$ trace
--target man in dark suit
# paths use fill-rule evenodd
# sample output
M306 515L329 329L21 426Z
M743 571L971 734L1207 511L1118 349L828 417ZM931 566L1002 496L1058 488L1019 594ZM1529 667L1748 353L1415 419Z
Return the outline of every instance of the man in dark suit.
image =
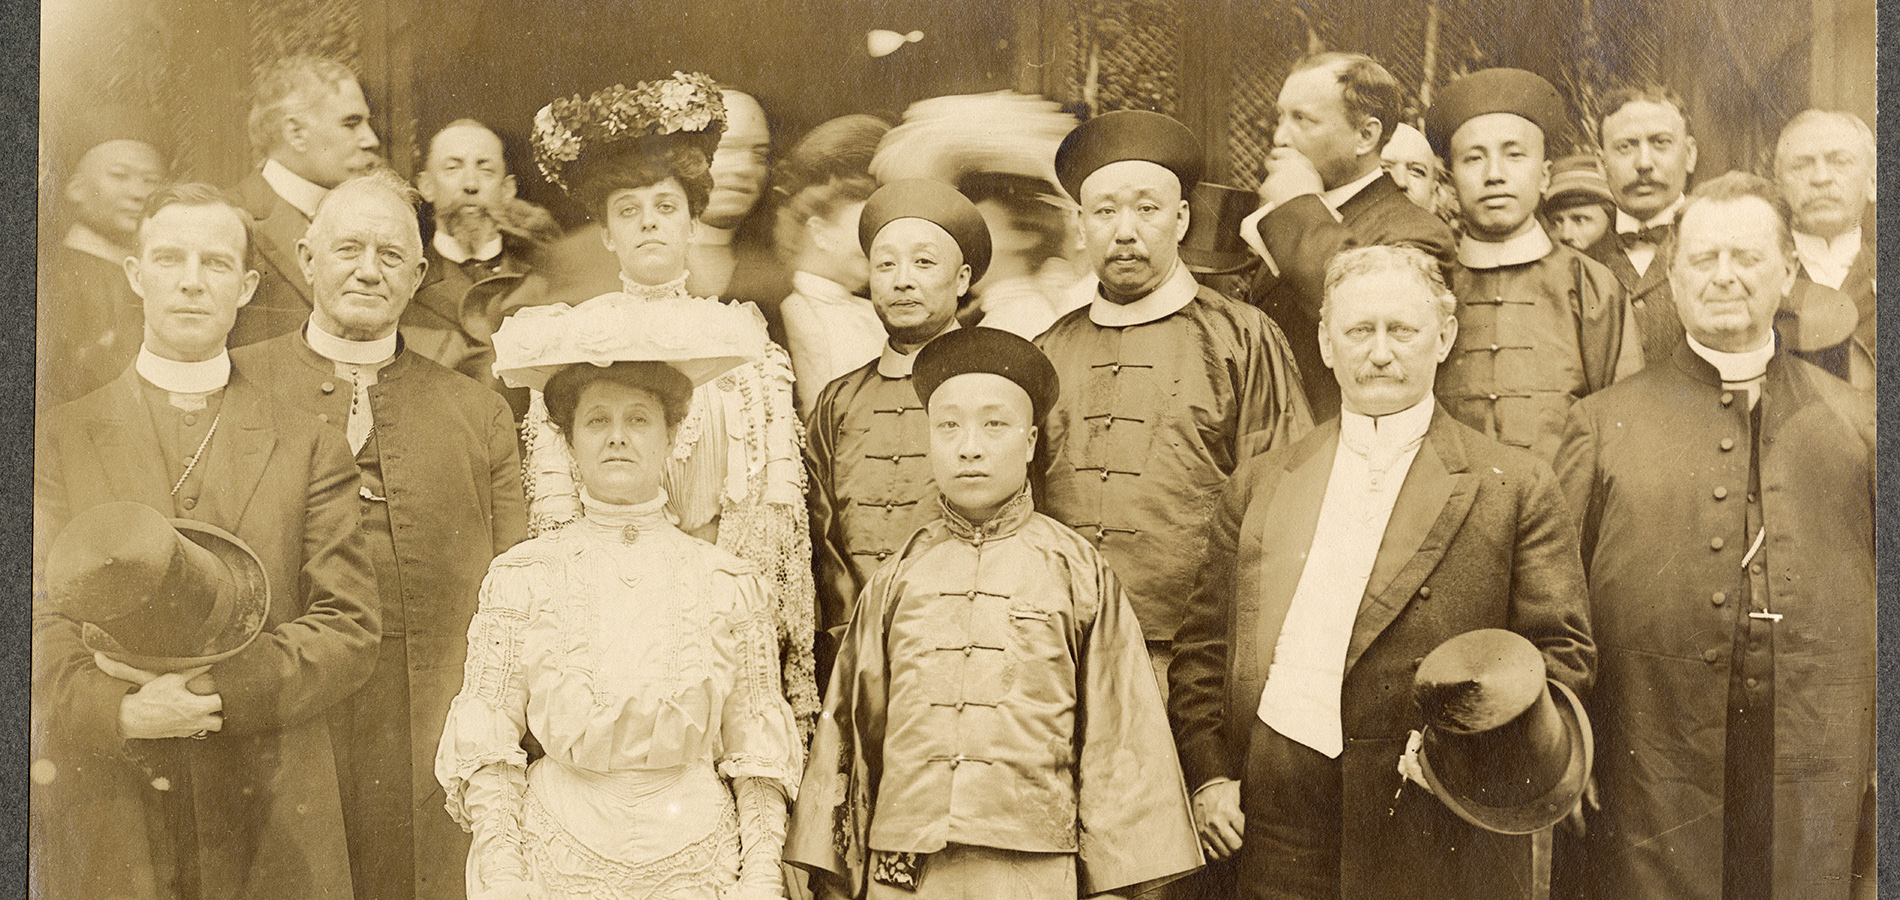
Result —
M1340 394L1334 380L1323 376L1317 335L1323 276L1330 258L1344 249L1374 245L1408 246L1424 250L1449 266L1454 258L1454 238L1446 222L1411 201L1382 170L1381 151L1401 119L1402 89L1388 71L1364 54L1334 52L1310 56L1296 63L1279 93L1275 145L1266 162L1268 174L1258 190L1264 206L1242 224L1242 235L1266 259L1249 292L1248 301L1263 309L1287 334L1317 420L1337 414Z
M373 576L359 529L356 473L340 440L303 417L284 414L261 388L231 367L224 340L238 309L250 299L258 274L244 269L246 217L210 186L190 184L163 190L149 202L127 272L144 303L144 341L134 364L104 388L48 413L35 460L35 564L43 579L48 545L76 514L101 504L129 500L230 532L255 550L269 581L269 604L262 634L240 652L203 670L158 675L121 665L88 650L80 624L49 607L42 592L35 599L33 736L34 894L52 897L342 898L352 892L335 769L324 712L363 683L375 663L380 626Z
M1670 295L1669 278L1675 223L1684 201L1684 192L1697 160L1697 147L1682 99L1671 89L1653 86L1619 91L1611 96L1598 123L1608 184L1617 209L1611 230L1587 252L1611 269L1623 287L1637 322L1644 360L1667 360L1681 342L1683 331Z
M297 329L311 311L311 291L299 268L295 250L319 202L330 188L377 165L379 140L370 126L368 106L355 75L340 62L299 54L276 61L259 77L247 126L253 151L266 160L231 189L234 199L252 216L252 264L262 277L254 299L241 311L230 337L230 346L242 346Z
M232 352L237 369L270 393L283 411L348 440L360 475L362 526L377 578L383 627L377 667L364 688L337 706L331 716L354 883L360 898L459 898L469 838L449 816L432 766L451 700L461 687L469 624L489 561L526 536L526 513L512 416L500 396L408 349L397 333L399 320L426 270L411 187L386 169L341 184L326 196L298 250L303 271L314 289L315 305L304 329Z
M1777 182L1792 209L1794 238L1802 282L1824 285L1848 295L1855 307L1854 354L1861 361L1857 371L1849 371L1848 380L1858 386L1869 385L1876 344L1875 270L1877 241L1872 202L1876 154L1874 137L1867 125L1851 113L1810 109L1795 116L1783 129L1777 145L1775 164Z
M1475 629L1505 628L1523 635L1541 650L1550 676L1581 694L1590 684L1594 663L1575 531L1550 466L1456 422L1431 400L1435 367L1450 353L1456 335L1455 300L1432 257L1411 248L1370 247L1340 253L1328 268L1319 347L1341 388L1343 413L1304 438L1244 463L1225 489L1170 675L1170 712L1204 847L1217 859L1238 853L1241 896L1262 898L1531 897L1543 865L1532 837L1496 835L1466 823L1416 785L1402 788L1396 765L1421 717L1409 690L1418 661L1446 639Z

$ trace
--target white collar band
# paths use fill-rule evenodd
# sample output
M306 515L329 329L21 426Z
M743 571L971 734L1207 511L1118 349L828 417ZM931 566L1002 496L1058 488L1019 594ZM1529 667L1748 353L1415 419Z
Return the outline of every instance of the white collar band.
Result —
M391 359L397 352L397 331L393 331L386 337L368 341L351 340L330 334L321 328L312 317L305 331L305 336L312 349L326 359L348 365L376 365Z
M221 349L217 356L202 361L187 362L168 359L157 355L142 344L134 365L137 373L148 382L161 389L175 394L204 394L223 388L228 384L231 368L229 353Z

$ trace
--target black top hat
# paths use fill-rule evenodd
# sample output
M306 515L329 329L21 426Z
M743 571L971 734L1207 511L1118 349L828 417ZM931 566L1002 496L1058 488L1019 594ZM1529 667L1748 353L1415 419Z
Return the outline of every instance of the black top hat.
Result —
M1179 251L1182 261L1196 274L1234 274L1252 267L1258 260L1245 243L1240 234L1241 222L1259 206L1258 198L1254 192L1217 184L1203 182L1195 185L1189 199L1190 207L1189 228L1181 240Z
M1529 834L1558 822L1577 806L1588 780L1593 760L1593 737L1580 699L1565 685L1547 678L1542 654L1523 636L1503 629L1482 629L1461 634L1441 644L1424 659L1414 677L1414 696L1424 714L1425 726L1419 761L1433 793L1460 818L1483 829L1504 834Z
M87 648L139 669L156 672L178 671L218 662L239 652L261 632L269 603L268 580L260 558L238 538L213 526L185 519L168 519L150 507L128 501L93 506L77 515L54 540L45 565L51 609L83 624L82 638Z

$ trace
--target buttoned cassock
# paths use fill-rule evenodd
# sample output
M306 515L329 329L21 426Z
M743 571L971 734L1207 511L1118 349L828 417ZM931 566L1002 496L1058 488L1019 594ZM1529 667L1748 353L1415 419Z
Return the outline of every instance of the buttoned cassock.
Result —
M406 883L389 859L407 852L413 861L414 897L453 897L463 890L468 837L448 815L433 763L450 703L461 687L468 632L483 578L493 557L526 537L526 516L513 420L500 396L401 345L369 390L374 433L357 458L366 489L387 501L362 499L363 526L376 572L385 628L377 670L361 693L340 707L332 730L359 736L358 746L344 748L342 776L350 815L352 859L378 896ZM353 386L297 332L233 351L234 366L271 395L284 411L343 436ZM398 811L378 798L375 785L407 784L408 795ZM412 847L388 846L412 827Z
M1458 332L1453 350L1440 369L1433 389L1453 418L1507 445L1529 450L1547 462L1555 457L1570 404L1642 368L1639 338L1625 340L1626 326L1635 330L1620 285L1603 265L1566 246L1552 242L1540 228L1505 244L1480 245L1466 236L1450 283L1458 302ZM1523 245L1514 255L1508 248L1503 259L1484 258L1483 249Z
M237 318L228 338L228 346L239 347L297 330L306 320L312 308L312 294L298 261L297 242L303 238L312 220L282 196L264 179L261 170L253 170L228 191L231 200L252 217L250 267L260 273L260 281L250 302L238 310Z
M1760 448L1753 451L1747 393L1724 389L1716 370L1685 346L1673 356L1573 407L1557 466L1582 528L1582 543L1602 664L1591 707L1602 810L1590 818L1591 863L1601 897L1721 898L1728 701L1732 675L1744 678L1750 699L1772 699L1774 755L1773 897L1845 898L1873 769L1875 685L1874 418L1870 400L1809 364L1780 352L1769 361L1760 399ZM1742 563L1764 522L1765 542L1746 570ZM1750 610L1781 614L1777 623L1745 617ZM1751 464L1758 472L1759 488L1750 489Z
M171 897L156 881L147 821L167 791L135 759L135 755L178 760L189 782L204 898L347 898L352 894L331 746L323 714L367 679L375 662L380 628L374 582L358 526L357 475L341 439L275 407L262 389L235 371L219 402L217 431L177 501L168 493L174 483L140 376L129 368L108 386L46 415L35 473L35 559L43 561L48 543L76 513L103 503L130 500L222 528L246 542L262 559L272 594L263 633L242 652L210 669L222 700L223 729L202 740L125 741L118 733L119 704L133 686L99 671L74 621L39 610L34 622L34 757L51 761L50 781L34 785L34 877L46 897Z
M1344 749L1338 759L1342 787L1339 884L1343 899L1397 897L1516 898L1533 897L1531 836L1498 836L1465 823L1417 785L1401 788L1396 766L1410 730L1423 726L1410 686L1422 658L1446 639L1478 628L1509 628L1530 640L1541 650L1550 676L1586 696L1595 666L1574 525L1549 465L1461 425L1437 409L1395 501L1347 646L1340 707ZM1275 788L1242 779L1267 672L1313 540L1340 438L1337 418L1307 436L1244 464L1225 489L1170 671L1169 711L1190 790L1217 778L1241 780L1243 796ZM1267 877L1243 865L1236 878L1244 886Z
M1186 612L1186 590L1201 565L1205 528L1214 511L1222 484L1243 460L1304 435L1313 423L1286 337L1264 314L1194 282L1185 265L1179 265L1156 292L1124 308L1102 299L1067 314L1035 341L1054 365L1064 389L1042 428L1043 456L1047 461L1044 510L1091 541L1121 578L1147 641L1171 641ZM1133 324L1097 324L1098 315Z
M1084 896L1185 874L1201 862L1165 714L1143 641L1116 578L1086 540L1034 510L1025 491L981 526L972 526L937 502L940 517L920 529L864 590L838 656L786 843L785 861L838 877L854 897L863 895L871 851L934 853L953 843L1033 852L1076 854L1078 882Z

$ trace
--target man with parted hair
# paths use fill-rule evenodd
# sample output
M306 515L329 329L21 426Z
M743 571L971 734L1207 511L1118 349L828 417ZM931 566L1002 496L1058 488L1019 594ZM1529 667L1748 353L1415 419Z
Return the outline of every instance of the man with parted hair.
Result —
M1273 149L1266 160L1267 175L1258 189L1263 205L1241 225L1242 236L1265 260L1249 291L1248 301L1264 310L1285 331L1302 374L1316 421L1338 413L1338 387L1324 372L1316 332L1325 266L1341 250L1370 245L1410 246L1428 252L1447 264L1452 261L1454 240L1448 224L1414 202L1382 170L1381 152L1400 123L1403 89L1384 67L1364 54L1331 52L1313 55L1296 62L1279 93Z
M1858 321L1853 336L1870 357L1876 352L1876 224L1873 205L1876 147L1873 132L1859 117L1847 112L1808 109L1794 116L1781 131L1776 150L1775 173L1780 188L1792 208L1793 232L1801 279L1841 291L1855 303Z
M449 816L432 766L449 705L461 686L468 628L488 562L526 536L526 517L513 418L499 395L409 349L397 326L427 268L416 218L416 192L391 171L381 170L340 183L324 197L298 250L302 271L314 289L314 306L303 329L233 351L234 366L269 393L282 411L346 440L361 480L358 498L366 549L374 567L382 616L381 642L375 670L363 688L338 706L331 717L352 873L358 898L459 898L469 839Z
M1603 653L1594 706L1600 810L1588 816L1589 862L1598 896L1802 900L1872 896L1875 706L1874 410L1872 400L1789 351L1774 323L1796 279L1795 245L1786 224L1786 205L1770 181L1732 172L1700 186L1683 208L1670 271L1672 296L1687 338L1670 357L1651 360L1643 372L1572 405L1556 466L1580 529L1592 621Z
M124 897L235 900L349 897L352 886L326 711L362 684L375 663L380 626L373 573L360 532L357 474L340 439L317 424L280 408L263 388L230 362L225 336L258 282L245 266L248 217L209 185L187 184L161 190L148 200L124 274L143 301L144 337L135 362L105 387L45 415L35 463L35 599L33 645L33 895L49 897ZM227 531L254 550L269 585L262 634L228 659L178 672L143 671L97 653L81 625L49 601L46 566L50 546L74 516L122 500Z
M1682 340L1682 327L1671 300L1669 272L1676 219L1684 202L1684 191L1697 163L1697 147L1683 99L1669 88L1653 85L1616 91L1604 106L1598 124L1606 176L1616 208L1612 229L1587 252L1610 269L1622 285L1637 324L1644 360L1668 359Z
M1549 867L1531 835L1496 834L1462 820L1425 789L1402 782L1395 768L1422 716L1408 689L1419 660L1448 638L1476 629L1509 629L1541 650L1548 677L1586 695L1595 668L1575 532L1551 467L1530 454L1500 444L1453 419L1432 397L1436 367L1451 353L1459 330L1456 303L1434 258L1417 249L1377 246L1342 251L1327 265L1319 347L1341 390L1342 413L1305 436L1243 463L1222 492L1170 672L1169 709L1203 847L1215 860L1237 856L1239 896L1264 900L1354 900L1398 897L1533 898Z
M272 62L258 77L247 125L253 153L264 161L230 190L234 199L253 218L253 264L262 276L255 300L242 311L231 335L231 346L243 346L296 329L311 311L311 290L299 267L295 248L326 191L378 165L379 140L370 126L368 106L356 76L344 64L317 56L295 55Z

